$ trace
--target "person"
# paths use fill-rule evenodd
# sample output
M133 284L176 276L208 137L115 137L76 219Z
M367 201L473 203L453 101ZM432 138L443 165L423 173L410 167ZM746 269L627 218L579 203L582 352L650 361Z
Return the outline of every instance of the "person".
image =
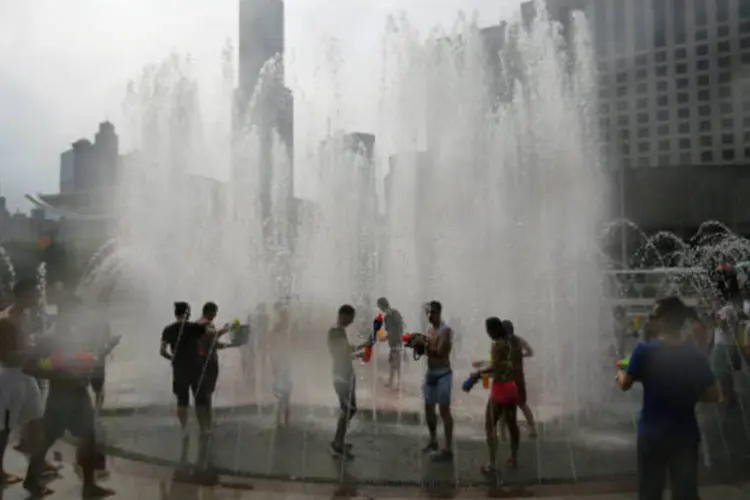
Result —
M509 342L512 350L514 375L518 393L518 400L517 405L524 416L529 430L529 437L533 438L537 437L535 422L533 414L527 402L527 393L524 368L524 358L533 356L534 352L529 343L521 337L516 335L514 325L510 320L503 320L502 323L504 328L507 333ZM501 432L504 440L506 427L502 425Z
M202 434L208 434L212 429L212 396L217 384L219 373L219 361L217 351L228 346L218 340L230 330L231 325L225 324L221 329L217 329L213 323L218 313L218 305L213 302L206 302L202 309L202 314L196 323L203 328L203 332L198 341L198 350L200 370L197 380L197 385L206 395L203 415L205 424L202 428Z
M741 355L736 336L741 325L739 311L741 311L741 297L736 275L729 274L725 281L719 286L723 299L723 303L716 313L716 323L714 331L714 342L710 359L712 369L718 380L727 403L732 404L736 401L734 389L734 378L735 372L741 369Z
M389 378L386 387L394 389L397 389L401 381L401 360L403 345L404 324L403 319L399 311L391 307L387 298L382 297L377 300L377 305L383 314L383 320L387 336L387 340L389 345ZM398 384L394 383L397 377Z
M76 300L68 299L59 315L54 334L43 336L32 349L26 361L25 370L36 374L41 378L49 379L49 391L43 417L44 426L43 443L30 457L28 478L39 478L45 467L45 456L49 450L67 431L78 439L76 461L81 470L83 479L82 494L83 498L100 498L113 495L114 491L99 486L96 481L96 470L102 467L105 457L97 450L95 416L95 409L88 391L90 383L91 371L72 372L68 371L51 371L39 369L39 361L55 356L75 355L86 353L94 355L95 359L106 357L119 342L119 338L113 337L104 342L98 331L92 335L92 330L79 327L73 319L78 313Z
M352 459L351 446L345 443L346 434L349 423L357 412L356 393L356 381L352 359L358 355L359 350L371 344L369 339L363 344L355 347L350 344L346 332L346 328L351 325L355 318L355 309L350 305L346 304L339 307L336 324L328 330L327 342L333 363L333 383L335 392L339 401L340 413L334 438L329 447L330 451L335 458Z
M208 385L200 385L200 379L203 368L199 354L198 344L204 335L205 328L189 321L191 312L189 304L181 301L174 303L174 315L175 321L164 328L161 338L160 355L171 362L172 368L172 384L173 392L177 400L177 416L182 430L183 440L187 439L188 414L190 403L190 394L192 391L195 407L195 415L202 433L208 432L210 425L211 392ZM182 451L187 451L185 446Z
M451 404L453 377L450 361L452 334L451 328L442 321L442 304L436 300L429 303L428 326L426 334L417 338L415 346L424 348L427 356L427 368L423 388L425 407L425 418L429 432L429 441L422 452L433 454L433 461L451 461L453 457L452 447L454 422L451 411ZM437 420L436 405L443 423L445 438L445 447L440 451L437 438Z
M486 436L489 453L489 460L481 469L483 473L497 473L496 459L498 445L497 432L498 423L502 418L503 424L509 429L511 438L511 453L508 463L511 467L517 467L517 458L520 441L520 434L516 417L519 398L517 383L517 374L513 361L518 358L514 353L511 336L500 319L496 317L490 317L485 320L486 332L492 341L491 356L491 361L489 365L475 372L470 376L478 378L485 374L492 374L492 383L485 413L485 424Z
M281 303L276 303L275 310L276 316L274 325L271 330L271 365L273 377L272 391L277 400L276 411L276 419L277 427L284 428L289 427L290 417L290 403L293 386L292 384L290 352L291 346L291 321L288 307Z
M638 462L638 490L640 500L661 499L668 473L674 499L698 499L698 471L700 434L695 408L698 402L720 402L721 390L714 377L706 355L689 342L683 342L681 336L688 314L687 308L680 298L671 296L656 301L650 314L646 328L652 340L639 344L632 353L626 371L617 371L616 381L624 392L630 390L636 381L643 385L643 402L638 426L637 458Z
M36 448L42 444L43 420L43 403L38 381L25 374L19 366L10 366L5 371L5 380L10 394L22 394L17 398L13 398L13 402L17 407L9 408L11 415L10 419L12 426L17 424L21 427L20 440L15 449L21 453L29 455L34 452ZM19 353L26 353L30 347L33 336L29 330L28 312L39 304L39 293L35 280L20 280L13 287L13 302L7 308L0 312L0 319L5 319L11 322L15 327L13 333L19 337L14 343ZM46 462L42 475L56 475L59 468ZM35 383L33 388L27 385L31 381Z

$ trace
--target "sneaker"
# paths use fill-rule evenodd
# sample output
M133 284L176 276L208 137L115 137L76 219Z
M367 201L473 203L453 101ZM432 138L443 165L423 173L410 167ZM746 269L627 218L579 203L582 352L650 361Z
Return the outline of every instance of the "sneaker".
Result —
M444 449L431 456L432 462L451 462L453 459L453 455L452 450Z
M422 453L427 454L431 454L435 453L439 451L439 447L437 443L435 442L430 442L422 449Z
M346 460L350 460L354 458L350 451L350 448L346 447L342 448L338 446L333 443L329 444L329 450L334 458L337 458Z

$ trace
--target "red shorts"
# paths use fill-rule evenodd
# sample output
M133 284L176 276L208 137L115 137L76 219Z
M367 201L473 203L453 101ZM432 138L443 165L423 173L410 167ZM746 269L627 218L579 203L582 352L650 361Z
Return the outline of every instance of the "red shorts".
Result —
M519 394L518 387L515 381L503 382L493 381L490 391L490 398L494 403L504 405L515 405L519 404Z

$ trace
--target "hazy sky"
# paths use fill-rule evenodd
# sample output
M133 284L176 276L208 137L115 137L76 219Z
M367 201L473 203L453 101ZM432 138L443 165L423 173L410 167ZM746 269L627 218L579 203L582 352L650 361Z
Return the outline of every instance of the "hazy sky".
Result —
M12 207L25 206L22 201L24 193L57 192L59 183L59 154L80 137L92 138L99 122L109 118L118 127L126 82L138 76L146 65L158 62L173 52L188 53L193 57L196 77L205 88L218 85L221 73L221 50L230 38L236 47L238 0L0 0L0 184ZM470 15L476 14L480 25L491 25L517 11L520 0L286 0L287 60L287 84L295 91L297 124L309 130L311 123L319 123L330 109L320 104L323 99L321 88L332 80L328 55L334 46L343 62L337 80L341 95L341 123L348 129L371 130L375 119L384 28L388 14L403 12L422 33L439 24L450 31L460 9ZM129 146L125 137L121 150Z

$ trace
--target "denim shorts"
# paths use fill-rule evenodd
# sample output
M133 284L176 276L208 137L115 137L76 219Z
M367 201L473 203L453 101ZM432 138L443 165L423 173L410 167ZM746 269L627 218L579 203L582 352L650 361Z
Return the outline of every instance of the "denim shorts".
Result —
M433 370L428 370L425 375L425 379L423 389L424 398L426 404L432 404L445 405L450 404L452 393L453 375L450 368L440 368Z

